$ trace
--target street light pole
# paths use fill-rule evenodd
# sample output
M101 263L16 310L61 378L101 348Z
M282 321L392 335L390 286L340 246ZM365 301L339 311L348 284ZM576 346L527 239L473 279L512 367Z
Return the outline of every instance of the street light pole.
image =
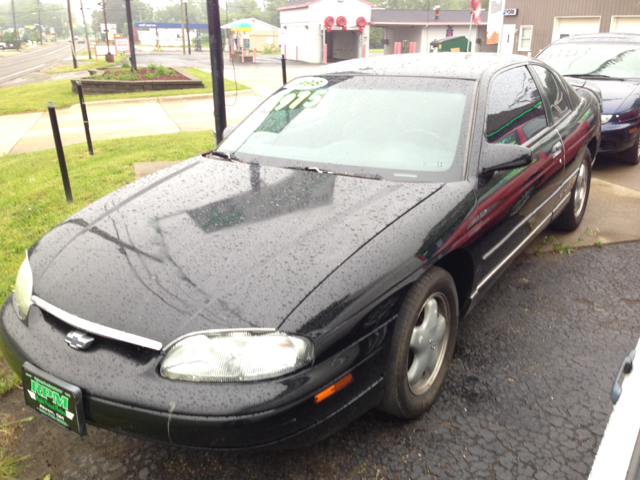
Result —
M184 6L185 8L186 23L187 35L187 42L189 55L191 55L190 40L189 28L188 9L188 0L185 0Z
M131 67L132 71L137 71L137 63L135 51L135 44L133 35L133 31L132 14L131 9L130 0L125 0L126 11L128 28L129 39L130 43L131 63Z
M40 44L43 45L42 31L41 12L40 0L38 0L37 3L38 16L38 20L40 35Z
M82 0L80 0L80 6L82 13L84 26L85 34L86 41L89 58L90 59L92 59L91 52L91 50L89 41L88 32L84 10Z
M182 39L182 43L183 55L186 53L185 50L185 42L184 33L185 35L184 26L184 15L183 0L180 0L181 18Z
M14 37L16 44L17 50L21 49L20 48L20 44L19 35L17 28L15 17L14 0L11 0L12 8L13 19L14 29Z
M76 56L75 38L73 28L72 16L70 8L70 0L67 0L68 6L68 10L69 22L71 39L72 47L72 57L73 61L74 69L77 69L78 67Z
M224 91L223 65L219 5L218 0L207 0L207 9L208 27L212 73L212 83L213 91L216 146L222 142L223 133L226 127L226 111Z

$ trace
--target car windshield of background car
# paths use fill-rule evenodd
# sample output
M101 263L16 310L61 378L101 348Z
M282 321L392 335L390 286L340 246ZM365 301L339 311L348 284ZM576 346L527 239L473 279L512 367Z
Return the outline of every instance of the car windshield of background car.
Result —
M295 80L268 99L225 140L219 150L233 155L240 160L275 166L318 167L330 170L347 170L379 174L386 179L401 181L453 181L461 179L471 96L474 83L470 81L434 78L353 76L326 76L322 77L305 77Z
M619 79L634 78L640 78L640 45L628 44L614 44L610 43L596 44L577 43L573 44L563 44L553 45L544 50L538 57L557 71L563 75L601 75Z

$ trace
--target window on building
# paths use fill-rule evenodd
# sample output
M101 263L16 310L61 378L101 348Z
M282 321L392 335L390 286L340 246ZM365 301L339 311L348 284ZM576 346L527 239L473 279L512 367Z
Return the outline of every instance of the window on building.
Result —
M533 26L522 26L521 28L518 47L518 51L527 51L527 52L531 51L531 45Z

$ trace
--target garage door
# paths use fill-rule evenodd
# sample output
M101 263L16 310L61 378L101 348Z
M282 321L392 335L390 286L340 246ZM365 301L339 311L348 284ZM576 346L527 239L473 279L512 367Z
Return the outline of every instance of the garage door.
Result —
M554 27L552 39L554 41L562 37L579 34L598 33L600 26L600 17L556 17L554 21Z
M613 16L612 19L610 32L626 33L636 33L640 34L640 16Z

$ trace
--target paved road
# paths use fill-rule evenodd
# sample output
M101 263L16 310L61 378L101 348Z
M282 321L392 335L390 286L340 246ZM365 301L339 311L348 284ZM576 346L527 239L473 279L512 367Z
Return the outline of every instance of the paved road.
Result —
M0 86L7 86L16 84L22 77L57 63L70 56L70 48L69 43L60 41L48 46L23 53L17 53L8 51L6 57L0 59Z
M609 397L612 380L623 357L634 347L640 332L640 242L585 249L571 255L521 255L478 306L461 324L453 364L441 396L428 414L412 422L398 421L378 412L370 412L330 438L309 448L282 452L239 454L194 451L141 441L89 427L89 435L81 440L42 417L20 424L11 445L20 455L29 454L31 467L23 472L24 478L40 478L49 473L53 478L114 479L170 479L205 478L228 479L409 479L457 478L532 479L586 479L612 407ZM23 392L15 391L0 402L0 416L12 412L7 422L34 415L24 405Z

